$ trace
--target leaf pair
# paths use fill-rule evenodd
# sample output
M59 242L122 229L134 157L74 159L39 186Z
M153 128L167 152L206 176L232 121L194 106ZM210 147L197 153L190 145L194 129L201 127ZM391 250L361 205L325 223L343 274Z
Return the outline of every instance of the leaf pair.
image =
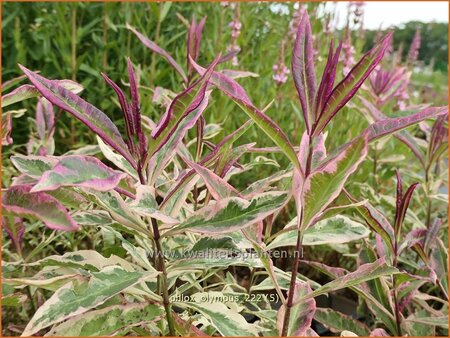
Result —
M40 156L18 156L11 157L12 162L20 172L29 177L33 185L15 185L9 188L3 195L3 207L11 214L22 217L39 219L50 228L60 230L69 231L78 230L78 225L69 214L57 197L58 192L67 187L87 188L99 191L108 191L116 188L120 181L126 177L125 173L113 170L108 167L94 157L74 155L57 158Z
M334 87L339 56L342 45L338 46L335 52L333 52L333 43L331 43L327 63L324 69L318 90L316 87L316 78L313 57L314 54L312 40L313 39L308 14L304 13L298 28L292 59L292 73L302 108L304 118L308 135L316 136L320 134L332 119L356 93L366 79L382 59L385 51L389 45L392 34L388 34L369 51L361 59L350 71L346 77Z

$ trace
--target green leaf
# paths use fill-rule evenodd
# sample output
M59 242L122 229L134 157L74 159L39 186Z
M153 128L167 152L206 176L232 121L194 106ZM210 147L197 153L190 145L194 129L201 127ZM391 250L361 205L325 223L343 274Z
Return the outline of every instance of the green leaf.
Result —
M57 255L52 255L35 262L27 264L30 266L53 266L80 269L97 272L108 266L118 265L128 271L134 271L132 265L122 258L112 255L107 258L103 256L95 250L77 250L79 251L69 252L61 256Z
M302 244L307 246L310 245L335 244L342 244L358 240L369 236L370 232L365 226L360 223L354 221L345 216L339 215L330 218L322 220L307 229L304 234ZM284 246L295 246L297 241L297 236L298 232L295 228L294 230L282 233L275 238L274 241L269 244L267 248L272 249ZM296 224L296 218L288 224Z
M387 265L384 257L372 263L363 264L355 271L335 279L310 293L302 297L297 301L300 302L333 291L357 285L372 279L399 273L398 269Z
M58 159L54 157L27 155L29 156L19 155L15 155L10 158L13 164L21 173L34 178L40 178L44 172L50 170L58 163Z
M163 309L159 306L154 304L131 304L110 306L99 310L95 310L79 315L73 317L51 329L45 336L110 336L115 335L116 331L135 325L142 323L155 321L161 317L164 313Z
M24 336L30 336L49 326L60 322L68 318L84 313L93 308L102 304L114 296L145 279L149 279L156 276L156 273L149 273L133 272L127 271L118 266L110 266L105 268L98 272L94 272L88 284L75 285L72 281L55 292L35 313L22 334Z
M26 295L18 293L15 293L4 296L2 296L1 301L1 306L4 307L16 307L23 306L23 304L27 301L28 297Z
M334 333L339 333L343 331L347 330L351 331L355 333L359 336L368 336L370 332L369 328L364 324L349 316L343 314L330 308L317 308L315 314L314 319L319 322L327 328Z
M248 201L238 197L233 197L221 200L200 209L179 225L166 232L164 236L171 234L180 232L185 230L209 234L215 234L231 232L242 229L255 223L263 219L283 206L286 202L287 194L283 192L271 192L269 193L261 194Z
M148 230L145 224L132 210L125 202L121 197L116 191L102 192L92 190L88 192L94 197L97 204L102 207L109 212L113 219L123 226L130 228L139 232L147 235L152 236Z

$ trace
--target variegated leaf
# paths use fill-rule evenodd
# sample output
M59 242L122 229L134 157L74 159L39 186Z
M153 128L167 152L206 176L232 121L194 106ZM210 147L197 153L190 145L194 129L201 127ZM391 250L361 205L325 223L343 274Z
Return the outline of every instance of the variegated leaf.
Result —
M191 296L191 302L183 304L184 306L192 309L202 314L217 330L222 336L256 336L258 333L256 326L247 322L243 316L235 310L228 307L223 303L208 300L217 297L223 297L223 294L219 292L209 292L207 293L197 293Z
M55 81L49 80L33 72L22 66L20 66L22 70L41 94L43 96L54 105L71 114L82 122L90 129L100 137L108 144L123 156L134 166L136 166L135 160L130 153L125 142L115 124L104 113L75 94L61 86Z
M242 229L255 223L263 219L283 206L286 202L287 194L282 192L273 192L269 193L261 194L248 201L238 197L234 197L223 199L200 209L195 213L187 218L184 222L165 233L167 235L184 231L189 231L210 234L218 234L231 232Z
M112 297L143 280L147 280L156 276L156 273L129 272L118 266L110 266L103 269L99 272L93 272L90 280L87 285L77 285L71 282L67 284L55 292L35 313L27 325L22 335L27 336L33 335L42 329L71 317L82 314L93 308L102 304Z
M304 282L301 283L297 282L294 288L294 293L293 300L295 304L291 307L290 312L289 323L284 323L286 309L287 305L282 305L278 311L277 316L277 326L280 336L282 333L284 325L287 325L287 336L304 336L306 332L310 327L315 314L316 306L315 299L311 298L298 302L298 300L303 298L312 292L310 286Z
M56 199L47 193L41 192L30 192L32 186L18 185L10 187L7 191L3 193L2 200L2 206L4 211L22 217L29 217L37 219L43 222L47 226L52 229L68 231L73 231L78 229L78 225L69 214L66 208Z
M311 175L307 177L301 192L302 196L303 217L301 227L305 229L310 226L312 220L325 210L325 209L340 193L350 175L356 170L358 166L364 159L367 153L367 139L364 137L360 137L340 150L338 154L334 156L330 156L325 160L323 164L319 165Z
M102 309L90 311L70 318L66 321L52 328L45 336L112 336L118 331L125 328L143 323L155 321L159 319L163 316L164 312L163 308L155 304L149 304L145 303L137 304L132 303L130 304L109 306Z
M33 192L55 190L63 186L88 188L100 191L108 191L114 189L122 179L126 177L125 173L113 170L94 157L73 155L69 156L61 157L56 165L52 169L45 172L31 191Z
M338 215L333 217L322 220L305 230L303 238L302 244L308 246L312 245L335 244L342 244L362 239L368 237L371 231L363 225L350 219L346 216ZM298 233L296 229L283 233L279 235L268 245L268 249L272 249L284 246L295 246L297 241L297 235ZM296 225L296 218L288 224Z

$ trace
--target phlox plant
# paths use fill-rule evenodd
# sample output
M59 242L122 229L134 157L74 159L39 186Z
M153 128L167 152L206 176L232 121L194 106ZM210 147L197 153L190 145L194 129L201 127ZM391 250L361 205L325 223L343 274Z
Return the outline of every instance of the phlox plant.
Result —
M342 76L340 65L344 43L331 40L325 66L319 77L316 70L313 36L308 14L305 9L296 32L290 71L298 97L304 132L300 140L292 140L267 113L272 107L259 108L237 80L253 73L222 68L238 54L237 50L218 56L204 67L198 63L203 29L207 25L206 18L191 21L187 33L185 66L131 25L126 26L146 47L166 60L179 76L184 89L179 92L161 88L155 89L153 98L161 112L159 121L153 121L141 111L141 88L132 59L127 59L127 80L123 85L106 74L101 73L123 114L123 128L119 128L107 114L81 98L82 87L73 81L47 79L44 75L19 65L30 84L22 85L2 97L3 108L26 99L37 98L35 125L26 153L12 155L11 161L19 174L2 193L2 224L16 252L17 263L7 265L8 273L2 282L15 290L4 298L11 304L23 304L25 298L39 294L39 300L21 335L129 335L316 336L313 319L335 332L349 331L358 335L416 335L445 326L442 319L447 316L448 296L445 246L438 235L443 221L433 217L430 203L425 226L412 228L407 223L409 206L419 189L418 182L404 190L399 170L393 208L396 217L391 219L367 200L346 189L346 183L368 156L368 145L388 140L391 135L408 145L423 167L427 198L436 193L433 173L447 145L447 107L419 107L412 113L391 117L381 111L403 84L398 84L406 73L401 69L388 73L378 69L391 42L392 33L383 37ZM93 248L82 248L32 261L34 255L22 253L22 240L28 224L39 227L43 224L59 235L73 232L74 237L89 227L105 241L120 243L122 253L101 254ZM55 157L55 111L66 112L83 123L96 135L98 143ZM357 241L359 245L356 268L332 267L304 258L303 248L324 244L344 244ZM208 110L218 109L212 96L224 94L249 118L246 122L216 143L211 140L219 133L208 123ZM262 157L245 161L244 155L258 151L283 153L289 161L288 166L240 190L231 184L232 178L269 159ZM317 307L316 297L347 288L355 293L371 315L372 320L361 321L329 308ZM349 138L345 144L326 145L337 131L350 127L332 123L351 99L371 123L359 134ZM241 135L256 127L260 136L269 138L275 145L270 148L256 148L256 142L240 144ZM284 271L276 265L270 252L286 246L293 255L290 268ZM22 111L4 112L2 142L11 144L12 118L20 118ZM428 146L423 149L405 129L420 122L427 135ZM295 204L296 217L279 230L272 226L285 208ZM327 275L332 280L321 284L298 271L303 265ZM252 272L248 285L243 286L234 272L243 266ZM209 250L216 250L227 255L203 257L197 254ZM34 275L18 275L17 264L23 264L26 273L34 270ZM441 295L440 299L425 292L431 289ZM24 288L30 291L26 296L18 291ZM431 128L426 119L436 119ZM255 255L234 255L236 251ZM437 302L438 306L431 307L427 302ZM404 263L413 255L413 263Z

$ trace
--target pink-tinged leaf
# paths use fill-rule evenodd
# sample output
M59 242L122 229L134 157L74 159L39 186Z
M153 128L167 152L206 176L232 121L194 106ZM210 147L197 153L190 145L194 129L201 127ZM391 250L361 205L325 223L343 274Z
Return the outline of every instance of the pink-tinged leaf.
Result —
M57 164L50 170L44 172L36 185L32 188L32 192L55 190L62 186L88 188L99 191L108 191L113 189L119 184L120 180L128 176L124 173L113 170L94 157L73 155L61 158Z
M436 117L448 113L448 107L434 107L426 108L416 113L407 116L395 118L387 118L383 120L378 121L372 124L366 129L364 133L368 135L369 142L376 140L384 136L392 134L408 127L412 125L420 122L426 119Z
M314 64L313 38L308 14L305 12L301 19L298 29L294 46L292 58L292 72L294 81L300 101L302 107L303 115L308 133L311 134L312 127L316 119L314 112L314 100L316 93L316 78Z
M127 28L135 34L144 45L145 46L154 52L162 56L181 76L184 82L187 83L187 77L183 69L182 68L173 58L167 51L160 47L155 43L139 32L134 28L127 23Z
M406 131L402 130L394 134L395 137L409 147L422 164L425 167L425 162L424 153L415 140L413 136ZM376 108L373 104L366 100L362 97L358 97L367 109L367 111L372 121L369 122L377 122L387 119L389 118Z
M22 85L11 92L4 95L1 100L1 106L2 108L21 101L31 98L39 96L40 94L39 90L35 86L31 85ZM69 80L54 80L57 84L72 92L76 94L80 93L83 89L81 85L73 81Z
M101 73L102 76L107 83L115 92L118 98L121 109L124 115L125 124L128 141L127 139L127 145L131 152L135 151L134 150L133 136L136 128L135 125L134 117L131 111L131 107L127 101L126 97L121 88L105 74Z
M36 123L38 135L41 140L52 137L54 131L55 117L53 106L47 99L43 98L39 98L38 103L36 109Z
M448 294L449 294L448 289L448 250L442 241L438 237L431 248L430 259L430 266L438 278L438 283L445 298L447 300L449 299Z
M311 225L311 221L321 214L339 195L350 175L356 170L367 154L367 137L359 137L353 142L348 144L344 147L334 156L330 156L309 175L306 179L302 189L301 195L303 211L303 215L301 227L305 229Z
M230 134L225 137L215 146L213 150L198 163L203 166L209 165L221 157L224 152L226 152L229 147L246 132L253 123L253 120L249 120L237 129ZM177 178L178 183L169 191L161 205L161 209L175 197L172 196L177 196L177 192L186 187L186 186L191 180L195 174L195 170L192 169L178 179Z
M379 234L384 241L387 246L393 251L394 250L393 246L394 240L394 230L392 226L389 222L384 215L374 208L369 202L365 202L364 204L355 206L355 208L368 225L375 233ZM350 202L357 202L348 192L344 190L344 193Z
M139 147L139 152L140 158L144 158L147 151L147 139L145 135L142 130L141 122L140 99L137 81L137 77L134 71L133 66L129 57L127 61L129 80L130 84L131 102L131 112L133 116L133 120L134 128L133 134L137 139Z
M11 113L7 112L3 112L2 115L2 123L1 127L2 133L2 146L6 146L12 144L13 140L11 136L12 130L12 117Z
M131 110L133 115L134 125L134 135L138 135L141 131L140 107L140 100L137 81L136 75L134 71L133 66L130 59L128 57L127 62L127 66L130 85L131 101Z
M231 60L237 55L239 54L239 50L232 50L223 56L219 59L219 63L223 63Z
M202 36L203 29L206 21L206 17L203 17L198 24L196 22L194 18L191 23L188 31L187 46L187 55L192 57L196 61L197 61L199 54L200 45ZM190 75L192 71L192 66L189 61L189 56L187 59L187 66L189 74Z
M210 336L206 334L195 326L186 320L182 319L179 315L174 312L172 312L172 316L174 320L177 325L177 331L180 332L184 333L183 336L191 336L206 337L210 337Z
M2 92L7 90L13 87L19 83L23 81L22 80L26 79L26 77L25 75L21 75L21 76L16 77L2 83L1 88L1 90Z
M341 48L342 50L342 43L340 43L334 52L334 45L333 40L330 45L329 53L326 66L325 66L322 77L316 96L315 107L314 109L316 118L324 108L324 105L331 93L332 92L336 76L337 67L339 59Z
M300 162L301 171L297 170L293 172L293 176L292 193L295 201L296 211L298 216L300 216L302 212L303 198L303 188L305 181L305 177L301 173L305 173L308 159L309 145L310 139L307 131L305 131L302 136L299 148L298 155L297 153L299 164ZM297 217L297 229L300 229L301 225L301 217Z
M200 104L191 110L189 108L189 114L183 117L173 128L171 132L164 136L164 139L154 155L151 158L149 162L149 171L150 173L149 182L154 183L171 159L176 153L176 149L189 129L195 126L196 122L207 107L209 100L210 92L206 92Z
M296 168L301 171L301 168L295 151L288 138L278 125L273 121L263 112L256 108L253 104L245 91L236 81L221 73L217 72L213 72L210 81L220 90L235 101L248 116L274 141L291 161ZM191 61L195 69L201 74L205 74L205 69L201 67L191 59Z
M21 254L22 248L22 240L25 230L25 225L23 219L19 217L6 217L2 216L2 227L8 235L12 242L17 252Z
M381 336L390 337L390 336L385 330L381 328L378 328L371 331L369 336L372 337Z
M401 202L396 211L396 220L394 229L395 229L396 238L399 240L400 239L399 237L401 233L401 227L404 221L404 219L412 197L412 195L419 183L414 183L409 187L405 193L401 198ZM400 183L398 184L401 184L401 180L399 181ZM401 188L399 192L401 193Z
M207 187L214 199L219 200L225 198L236 196L240 196L240 193L225 180L217 175L212 171L205 167L201 165L191 161L185 158L182 158L185 163L195 170L197 174L201 176Z
M440 218L436 218L431 224L428 228L424 244L424 248L426 252L430 252L429 251L438 237L438 234L442 225L442 221Z
M3 209L6 213L10 213L20 217L33 218L40 220L47 226L52 229L68 231L74 231L78 229L78 225L69 214L66 209L58 200L46 193L42 192L31 192L31 186L18 186L10 187L2 196Z
M347 274L341 277L336 278L332 281L301 297L294 302L294 304L298 304L307 300L327 293L345 288L359 285L370 280L399 273L399 270L386 264L385 258L381 258L372 263L364 264L358 267L356 271Z
M189 115L192 111L196 110L203 100L205 96L208 81L210 78L214 68L217 64L218 59L217 57L203 75L193 84L181 93L175 97L164 115L158 123L155 129L152 130L151 136L153 140L162 140L159 142L154 142L151 146L150 153L153 154L159 150L167 141L173 131L184 118Z
M428 154L427 152L428 162L430 167L438 160L441 155L447 152L448 148L448 125L446 125L448 118L448 114L440 115L433 125L431 132L431 135L429 141Z
M324 107L317 119L317 124L313 126L313 134L317 135L323 131L333 117L337 114L339 110L343 108L348 101L354 96L365 80L380 62L384 54L390 43L390 39L392 38L392 33L389 33L369 51L362 58L350 71L346 77L334 88L324 105Z
M324 274L332 278L333 279L337 278L342 277L349 273L347 269L337 267L333 267L325 265L325 264L312 261L308 261L302 260L301 263L303 263L307 264L312 267Z
M316 303L314 299L310 298L291 307L291 312L288 325L287 336L304 336L310 327L316 311ZM305 297L308 294L312 292L312 290L308 284L304 282L297 282L294 287L294 296L293 298L294 302ZM282 333L286 308L286 304L283 304L278 311L277 316L277 328L280 334Z
M63 87L59 85L56 81L49 80L33 72L22 66L20 66L22 70L42 95L54 105L70 113L82 122L108 144L125 158L136 168L136 163L129 151L116 126L103 112Z
M39 91L32 85L23 85L17 88L11 92L4 95L3 95L1 100L2 104L1 103L2 108L21 101L34 97L36 97L39 95Z

